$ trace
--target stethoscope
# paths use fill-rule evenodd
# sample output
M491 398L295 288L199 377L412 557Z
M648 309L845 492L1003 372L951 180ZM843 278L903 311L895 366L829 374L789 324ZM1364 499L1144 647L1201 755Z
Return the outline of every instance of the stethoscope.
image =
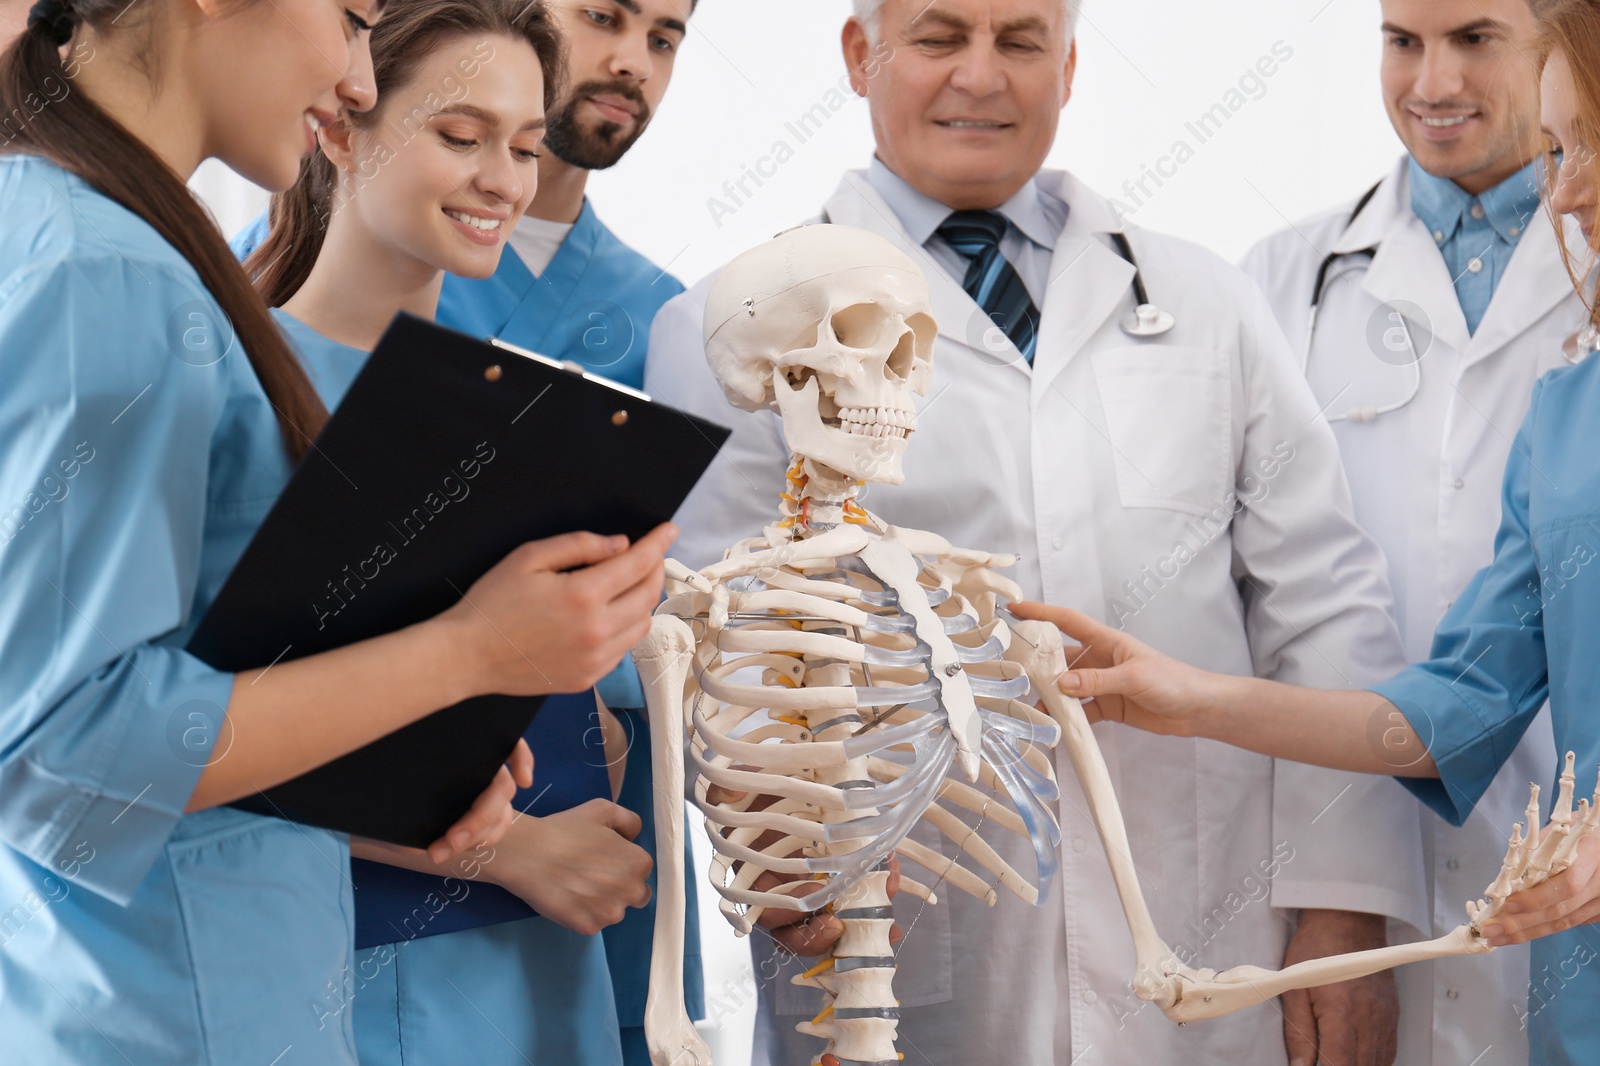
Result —
M1118 253L1133 269L1132 288L1135 299L1135 309L1120 320L1120 327L1127 335L1138 338L1148 338L1162 335L1172 330L1175 324L1174 315L1151 302L1143 282L1141 272L1126 236L1123 232L1109 232L1109 236L1115 245Z
M1415 400L1421 389L1421 358L1409 323L1400 312L1394 311L1391 315L1404 338L1406 347L1410 354L1411 380L1407 394L1401 400L1379 407L1364 407L1352 408L1341 414L1331 414L1326 417L1329 423L1344 421L1368 424L1383 415L1399 411ZM1330 277L1330 273L1341 258L1353 256L1365 257L1369 267L1379 250L1379 245L1375 244L1364 248L1346 252L1334 252L1325 256L1318 268L1312 290L1306 337L1303 348L1301 362L1302 376L1306 376L1316 334L1316 324L1328 281L1347 277L1350 270L1341 270ZM1367 191L1356 203L1345 226L1346 234L1381 188L1381 182Z
M1412 369L1410 388L1406 396L1397 402L1380 407L1353 408L1343 414L1328 416L1328 422L1345 421L1367 423L1375 421L1379 416L1401 410L1419 396L1421 384L1420 356L1409 323L1399 311L1390 314L1404 337L1411 356L1409 363ZM1339 259L1350 256L1364 256L1370 266L1380 247L1375 244L1366 248L1345 252L1330 253L1322 261L1316 274L1311 300L1306 339L1302 355L1302 376L1306 373L1314 344L1316 324L1328 280L1347 277L1348 271L1343 269L1330 277L1330 272ZM1563 354L1568 363L1577 364L1593 352L1600 349L1600 330L1591 324L1568 338L1563 344ZM1346 225L1346 233L1382 186L1381 182L1367 191L1357 202Z

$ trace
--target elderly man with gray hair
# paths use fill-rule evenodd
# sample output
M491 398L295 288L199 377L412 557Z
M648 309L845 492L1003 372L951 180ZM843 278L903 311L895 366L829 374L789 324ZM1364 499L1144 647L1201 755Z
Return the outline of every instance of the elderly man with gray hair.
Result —
M883 235L917 261L928 279L940 335L899 486L873 486L870 508L890 523L937 532L955 544L1019 556L1013 576L1029 597L1090 610L1177 657L1212 669L1334 687L1362 687L1405 665L1381 555L1356 524L1336 445L1259 290L1233 267L1196 245L1122 225L1107 201L1068 173L1042 170L1073 82L1077 0L858 0L842 41L853 88L867 98L877 150L869 168L846 174L821 217ZM1383 944L1386 916L1424 925L1416 807L1390 783L1283 763L1206 741L1111 729L1097 732L1127 818L1134 862L1159 927L1191 966L1270 965ZM1084 1066L1129 1063L1285 1066L1284 1020L1274 1003L1181 1029L1133 995L1134 950L1077 776L1061 756L1061 873L1037 909L1003 894L992 909L960 892L939 890L939 904L897 899L899 1044L908 1063ZM706 366L701 326L710 279L664 306L653 327L645 387L664 401L736 427L734 438L680 513L677 558L699 568L776 517L789 451L775 415L732 410ZM818 1012L817 992L789 981L840 933L837 918L766 912L755 946L761 994L755 1061L787 1065L814 1061L819 1042L793 1030ZM1397 1006L1390 976L1316 990L1302 1036L1328 1066L1385 1066L1393 1060ZM996 834L997 851L1021 871L1033 867L1027 842ZM953 856L955 844L919 830L916 839Z

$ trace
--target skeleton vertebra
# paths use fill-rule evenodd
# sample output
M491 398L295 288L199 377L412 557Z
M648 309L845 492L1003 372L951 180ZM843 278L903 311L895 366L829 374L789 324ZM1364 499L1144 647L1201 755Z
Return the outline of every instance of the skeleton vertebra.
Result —
M1515 837L1500 878L1468 913L1473 923L1435 941L1308 962L1277 973L1245 965L1220 973L1184 967L1157 934L1141 893L1109 775L1081 707L1053 684L1066 667L1059 631L1039 622L1009 622L998 601L1020 599L1020 589L996 572L1014 559L953 548L935 534L887 526L854 499L864 482L899 483L905 441L916 425L912 395L926 389L935 330L924 280L911 260L877 236L842 227L816 226L788 232L733 261L711 291L706 312L708 360L732 403L745 409L778 408L794 455L777 522L698 574L669 561L669 593L636 655L653 723L660 896L646 1028L654 1064L710 1064L709 1053L685 1014L681 996L682 844L679 808L686 759L715 854L710 873L725 915L743 935L765 909L832 910L846 930L828 958L795 981L824 989L829 1005L801 1030L822 1038L845 1066L895 1062L896 1007L885 862L893 854L992 904L995 883L1036 903L1056 870L1055 778L1047 750L1064 737L1102 837L1138 952L1135 990L1179 1022L1219 1016L1298 988L1348 979L1418 959L1491 950L1475 930L1514 892L1561 871L1600 814L1600 795L1572 821L1570 755L1551 834L1540 845ZM1039 886L1008 865L947 804L1032 839ZM986 876L906 837L919 820L944 833ZM901 890L934 903L933 887L902 875ZM1030 690L1043 700L1048 717L1024 701ZM743 798L713 802L711 785ZM761 874L776 875L778 885L756 888Z

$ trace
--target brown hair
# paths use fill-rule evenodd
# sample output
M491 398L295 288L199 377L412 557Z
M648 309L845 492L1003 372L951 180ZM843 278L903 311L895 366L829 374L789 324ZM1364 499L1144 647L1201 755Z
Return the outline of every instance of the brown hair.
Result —
M1545 178L1548 190L1554 192L1560 166L1600 167L1600 160L1595 154L1600 148L1600 0L1541 0L1534 5L1541 24L1538 52L1541 69L1552 53L1559 51L1566 57L1575 88L1576 110L1573 131L1580 143L1564 146L1569 154L1559 164L1548 151L1545 160ZM1597 249L1591 248L1589 261L1580 267L1575 262L1565 240L1560 243L1565 265L1575 287L1589 312L1591 323L1600 328L1600 296L1586 279L1595 266ZM1559 218L1554 218L1558 235L1564 232Z
M552 107L562 87L565 66L564 45L541 0L390 0L380 22L372 29L371 44L378 104L372 111L343 116L357 128L370 129L378 124L385 100L407 84L417 63L447 42L468 35L497 35L525 39L535 52L544 74L544 104ZM245 267L268 306L280 306L304 285L321 250L331 216L336 169L320 150L303 162L299 179L292 188L273 197L269 214L270 234L245 261Z
M69 171L144 220L191 264L227 319L275 410L286 450L299 461L326 420L327 412L296 356L285 340L213 221L179 176L151 149L82 93L70 91L43 109L26 108L32 118L0 148L0 152L38 155ZM71 78L50 22L34 20L0 57L0 115L17 114L42 86L67 84ZM126 0L68 0L70 22L108 30L126 9Z

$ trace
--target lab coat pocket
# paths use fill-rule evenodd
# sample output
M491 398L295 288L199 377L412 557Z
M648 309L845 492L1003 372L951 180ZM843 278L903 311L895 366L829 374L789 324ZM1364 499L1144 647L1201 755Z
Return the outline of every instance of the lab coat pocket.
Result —
M293 1045L297 1061L354 1066L356 1059L349 1012L352 997L353 911L348 874L348 846L341 837L324 831L228 810L206 811L207 831L168 843L167 856L184 929L208 1064L268 1063Z
M1149 507L1173 509L1200 516L1226 505L1231 482L1229 457L1231 420L1226 354L1219 351L1191 348L1146 346L1094 352L1093 363L1104 414L1107 438L1111 446L1120 502L1126 508Z

